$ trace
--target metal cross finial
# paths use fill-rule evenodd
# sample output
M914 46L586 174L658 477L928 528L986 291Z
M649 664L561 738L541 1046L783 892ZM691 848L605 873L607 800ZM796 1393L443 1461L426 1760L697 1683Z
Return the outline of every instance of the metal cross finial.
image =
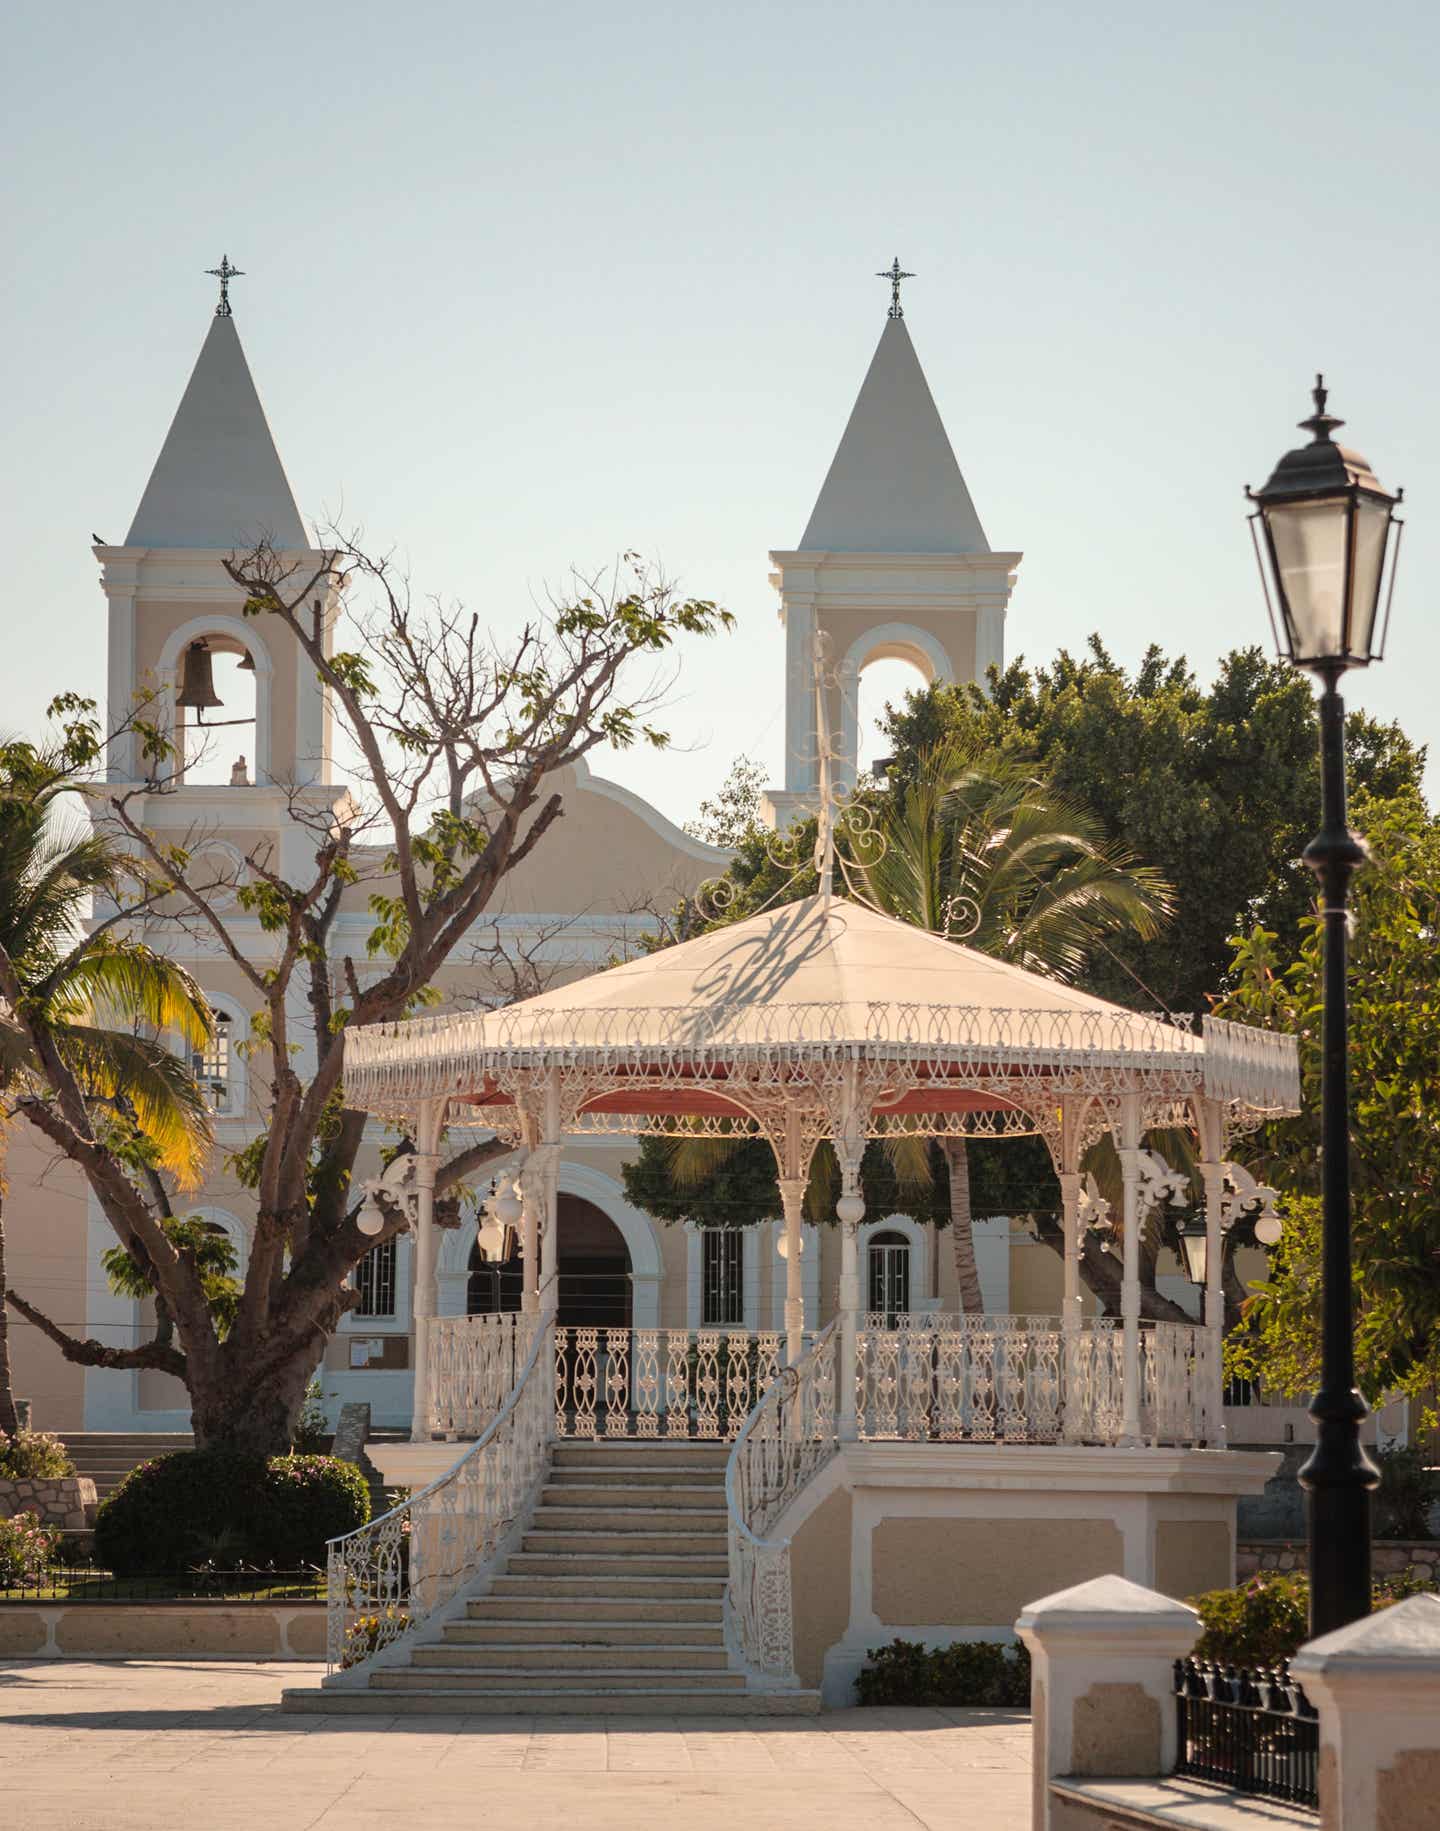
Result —
M888 314L889 318L903 318L904 314L900 301L900 284L905 279L916 276L912 273L900 268L897 255L893 261L891 269L879 271L875 276L890 280L892 288L892 300Z
M219 267L205 271L220 280L220 297L216 310L216 317L232 317L232 313L228 297L228 284L231 279L242 275L243 271L230 264L227 255L222 255L222 261Z

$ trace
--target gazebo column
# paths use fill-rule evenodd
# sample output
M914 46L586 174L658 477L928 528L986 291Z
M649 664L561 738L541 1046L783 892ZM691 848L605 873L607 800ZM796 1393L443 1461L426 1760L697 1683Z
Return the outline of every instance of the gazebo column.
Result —
M1119 1151L1123 1188L1123 1256L1122 1295L1123 1406L1120 1443L1133 1446L1142 1442L1139 1254L1142 1115L1139 1095L1123 1095Z
M438 1309L437 1241L434 1220L434 1194L445 1101L422 1105L418 1116L416 1146L414 1228L414 1281L412 1299L415 1351L412 1385L412 1442L428 1441L431 1434L431 1328Z
M783 1147L777 1144L779 1183L784 1221L785 1275L784 1319L786 1338L786 1357L789 1364L795 1365L803 1354L804 1316L802 1245L803 1204L808 1182L809 1154L804 1147L801 1112L793 1101L786 1106Z
M563 1143L560 1118L560 1085L559 1070L552 1067L547 1074L545 1083L541 1146L536 1154L540 1161L541 1187L543 1191L543 1226L540 1256L540 1309L546 1320L554 1322L558 1308L558 1186L559 1164Z
M860 1188L860 1174L865 1145L864 1125L852 1092L841 1133L834 1142L842 1177L842 1193L835 1210L842 1229L842 1250L839 1286L839 1349L836 1372L837 1433L841 1440L854 1440L859 1435L857 1395L858 1337L860 1286L858 1259L858 1229L866 1211Z
M787 1362L792 1365L797 1363L803 1352L805 1318L804 1311L802 1252L802 1218L807 1179L803 1177L781 1177L779 1184L784 1217L785 1263L785 1295L784 1314Z
M1058 1178L1062 1199L1062 1220L1064 1239L1064 1280L1061 1313L1064 1383L1064 1433L1067 1440L1078 1441L1083 1435L1083 1420L1087 1414L1086 1395L1079 1389L1082 1378L1082 1358L1079 1352L1081 1320L1080 1275L1080 1200L1084 1180L1077 1168L1060 1171Z
M516 1177L522 1203L521 1244L523 1267L522 1313L531 1316L538 1314L540 1285L539 1246L544 1197L542 1181L538 1174L539 1166L532 1167L534 1152L527 1146L519 1155Z
M1211 1447L1224 1447L1223 1396L1223 1340L1224 1326L1223 1257L1225 1199L1224 1126L1223 1108L1216 1101L1204 1100L1200 1117L1202 1156L1198 1166L1205 1194L1206 1234L1206 1283L1204 1305L1204 1324L1209 1336L1211 1379L1203 1401L1211 1413L1205 1435Z

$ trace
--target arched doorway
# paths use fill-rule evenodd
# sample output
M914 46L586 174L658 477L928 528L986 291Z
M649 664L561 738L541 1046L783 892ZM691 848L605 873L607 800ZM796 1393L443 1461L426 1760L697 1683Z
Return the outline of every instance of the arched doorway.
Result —
M598 1205L579 1196L561 1192L557 1201L558 1323L567 1327L630 1327L632 1322L631 1262L626 1242L618 1227Z
M564 1327L630 1327L632 1323L631 1257L620 1229L598 1205L579 1196L562 1192L557 1198L558 1323ZM517 1312L522 1306L525 1273L518 1236L511 1235L504 1259L486 1260L477 1243L472 1244L467 1269L467 1314L474 1315Z

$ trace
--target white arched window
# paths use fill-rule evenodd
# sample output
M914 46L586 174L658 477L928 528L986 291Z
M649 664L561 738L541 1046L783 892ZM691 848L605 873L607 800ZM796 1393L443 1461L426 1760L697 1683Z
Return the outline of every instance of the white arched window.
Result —
M867 1310L880 1320L879 1327L890 1328L896 1327L896 1317L909 1314L911 1306L911 1250L909 1240L901 1233L887 1229L871 1234L867 1248Z
M234 1020L229 1005L213 1004L214 1033L206 1043L191 1051L191 1071L216 1117L236 1117L240 1109L240 1089L233 1035Z

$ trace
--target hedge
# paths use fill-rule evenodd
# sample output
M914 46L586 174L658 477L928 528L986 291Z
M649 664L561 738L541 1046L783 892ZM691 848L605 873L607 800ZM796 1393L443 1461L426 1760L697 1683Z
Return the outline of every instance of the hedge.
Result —
M95 1532L96 1559L120 1576L169 1575L203 1562L233 1568L246 1563L288 1570L324 1563L326 1540L366 1524L371 1508L367 1484L354 1465L321 1455L290 1455L264 1459L212 1449L178 1452L140 1464L98 1510Z
M887 1646L867 1652L868 1663L857 1676L857 1701L861 1706L890 1705L945 1707L979 1706L1028 1708L1030 1703L1030 1658L1025 1646L982 1642L958 1642L935 1650L898 1638Z

